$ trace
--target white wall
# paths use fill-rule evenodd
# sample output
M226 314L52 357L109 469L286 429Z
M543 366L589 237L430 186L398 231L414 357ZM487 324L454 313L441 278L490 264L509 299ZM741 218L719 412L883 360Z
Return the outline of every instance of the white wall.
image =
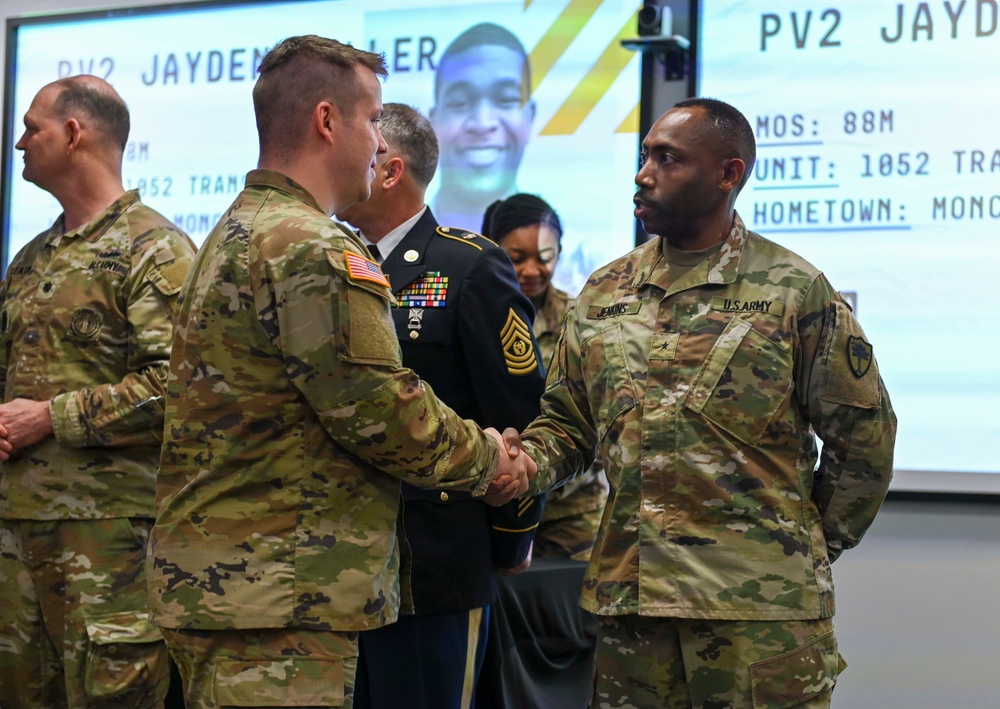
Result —
M842 654L849 664L834 695L834 709L998 709L1000 699L1000 502L963 503L889 500L858 548L848 551L833 565L838 607L836 626Z
M833 567L838 594L837 628L841 649L850 666L842 677L834 698L834 709L997 709L1000 705L1000 503L964 503L889 501L858 549L847 552ZM0 0L4 18L29 13L96 9L89 0ZM654 87L657 108L669 106L684 86ZM103 0L100 9L159 4L149 0ZM5 37L0 37L0 51L4 51Z

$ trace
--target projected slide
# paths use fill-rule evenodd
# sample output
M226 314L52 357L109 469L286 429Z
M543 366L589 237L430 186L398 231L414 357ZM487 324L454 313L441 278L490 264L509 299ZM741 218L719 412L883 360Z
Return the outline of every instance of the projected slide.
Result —
M753 177L736 206L750 228L793 249L824 270L835 285L856 304L857 315L871 340L900 421L896 470L1000 473L996 446L1000 436L1000 371L996 364L1000 334L993 317L1000 271L1000 134L996 127L996 70L1000 63L1000 20L997 1L934 2L854 2L816 4L781 0L766 2L715 0L702 3L698 94L724 99L742 110L755 128L759 154Z
M33 95L44 85L63 76L89 72L111 81L130 107L133 127L125 158L125 183L200 243L241 188L245 174L255 166L258 149L250 96L258 64L268 49L285 36L314 33L385 53L391 74L383 87L383 100L406 102L434 117L442 142L442 165L427 195L441 223L479 230L487 199L471 200L458 210L439 194L443 175L451 174L466 191L497 189L496 176L507 170L503 190L540 193L559 212L566 230L556 282L575 293L592 270L633 248L632 196L638 144L639 59L618 44L621 37L635 34L636 3L619 0L588 2L553 0L460 3L440 0L330 0L206 8L176 6L169 11L97 14L68 21L23 20L7 43L15 48L16 75L8 73L7 90L13 92L13 108L6 129L9 188L6 259L52 222L61 210L51 197L21 179L21 156L11 149L23 129L21 121ZM491 23L510 35L528 57L530 69L512 100L490 86L459 100L454 87L466 86L462 62L446 62L447 76L435 76L443 53L451 42L478 23ZM503 72L501 62L490 71Z

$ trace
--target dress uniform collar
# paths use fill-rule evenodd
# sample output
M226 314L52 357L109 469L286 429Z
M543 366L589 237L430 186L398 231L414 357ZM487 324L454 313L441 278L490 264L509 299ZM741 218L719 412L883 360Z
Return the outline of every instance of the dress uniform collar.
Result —
M387 233L378 241L377 245L382 257L382 264L389 259L405 236L411 231L427 210L426 204L414 215Z

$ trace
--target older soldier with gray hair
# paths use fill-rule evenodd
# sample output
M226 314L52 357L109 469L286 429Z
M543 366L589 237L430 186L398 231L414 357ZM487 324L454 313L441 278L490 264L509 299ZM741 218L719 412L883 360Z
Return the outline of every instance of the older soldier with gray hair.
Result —
M439 402L427 385L402 365L389 308L393 298L386 277L354 234L328 217L369 196L377 158L387 148L377 126L382 112L380 76L386 75L383 57L324 38L306 35L283 40L264 57L253 94L260 144L258 168L206 241L183 292L172 356L151 563L152 602L184 680L187 707L248 706L352 706L359 632L395 621L400 604L399 547L395 535L401 480L428 487L494 492L492 502L504 502L525 489L533 468L525 456L507 457L498 432L486 433Z
M144 559L154 511L155 477L163 426L163 394L171 340L171 322L178 293L195 251L188 237L140 201L138 193L122 188L122 158L129 131L129 113L113 87L92 75L61 79L40 89L24 118L25 130L16 147L24 153L24 178L54 195L64 210L53 226L32 240L11 262L0 295L0 371L4 392L0 421L13 452L0 469L0 705L10 707L158 706L167 691L168 659L162 637L149 619Z
M337 214L358 229L370 249L377 249L397 302L393 317L404 365L413 368L451 408L483 425L526 426L537 414L544 383L543 369L531 331L533 312L529 300L520 292L510 260L495 243L471 231L439 224L425 202L425 193L437 166L437 140L428 119L409 106L387 102L381 125L389 150L378 158L371 198ZM490 607L496 597L495 567L505 573L525 565L543 502L531 497L494 509L465 493L420 489L404 482L401 533L408 560L403 574L411 593L397 623L361 634L356 706L377 709L457 709L473 706L475 684L482 671L490 625Z
M733 208L756 157L753 133L742 113L713 99L689 99L659 117L642 143L643 164L636 177L635 215L655 238L592 275L568 315L539 417L523 433L524 447L541 469L533 487L541 489L588 467L599 444L611 489L585 582L581 606L599 616L593 707L688 708L826 707L843 665L833 632L834 594L830 564L845 550L855 546L876 515L890 483L896 421L869 342L849 307L819 270L788 250L748 230ZM825 443L819 457L814 432Z

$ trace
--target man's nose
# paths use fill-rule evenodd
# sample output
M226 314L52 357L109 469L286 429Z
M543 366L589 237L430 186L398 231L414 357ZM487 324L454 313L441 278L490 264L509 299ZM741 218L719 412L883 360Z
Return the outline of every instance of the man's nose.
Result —
M496 109L492 102L486 96L476 101L466 123L467 127L479 131L489 131L495 129L499 124L496 113Z

